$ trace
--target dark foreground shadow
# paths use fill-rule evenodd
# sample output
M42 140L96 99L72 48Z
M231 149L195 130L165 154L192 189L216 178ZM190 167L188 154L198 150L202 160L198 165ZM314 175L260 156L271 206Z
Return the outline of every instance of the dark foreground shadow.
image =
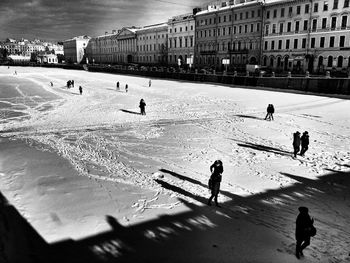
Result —
M141 115L141 113L133 111L122 109L120 111L127 113L139 115Z
M347 239L348 227L340 220L335 221L328 215L324 215L324 209L343 206L345 212L350 204L350 172L333 172L313 180L301 176L285 173L280 175L293 179L295 183L287 187L268 191L244 197L238 197L233 194L225 193L232 198L221 208L194 205L180 198L179 200L188 208L184 212L169 216L161 216L155 219L129 226L123 226L112 216L106 214L106 221L110 226L112 230L78 240L65 240L48 245L23 217L6 200L0 192L0 241L0 255L3 262L134 262L216 262L220 253L220 262L233 262L230 255L222 254L222 249L234 246L233 254L236 262L243 262L251 257L241 251L250 245L236 241L246 238L247 229L254 225L269 229L267 233L272 232L272 237L264 236L265 239L276 238L273 233L278 232L290 240L290 247L294 247L294 228L297 209L301 204L308 207L319 229L317 236L313 239L313 243L321 242L326 247L330 248L329 254L319 257L331 256L335 255L331 249L337 244L336 251L346 251L348 245L341 241ZM165 188L175 192L182 196L205 203L207 199L202 196L195 195L186 190L165 181L157 179L155 181ZM165 169L160 170L194 184L198 187L206 185L196 180ZM327 231L322 230L322 224L329 225L337 235L333 235L331 239L327 239ZM226 234L228 247L223 244L218 244L216 238L218 234ZM293 252L288 246L278 249L294 258ZM275 198L284 205L272 202ZM328 204L322 204L323 200L329 200ZM207 257L200 256L203 252Z

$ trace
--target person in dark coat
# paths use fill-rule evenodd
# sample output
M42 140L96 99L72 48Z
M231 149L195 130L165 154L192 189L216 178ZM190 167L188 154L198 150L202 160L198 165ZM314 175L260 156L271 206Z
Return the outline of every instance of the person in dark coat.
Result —
M216 160L210 167L211 175L210 180L211 178L211 195L208 201L208 204L210 207L212 199L214 198L215 203L217 207L220 207L218 203L218 196L220 188L220 184L222 179L223 168L223 164L221 160Z
M309 136L307 131L305 131L301 137L301 150L300 155L303 156L304 156L305 152L308 150L309 142Z
M74 88L74 80L71 80L72 87Z
M141 115L146 115L145 110L146 103L145 103L144 99L141 99L140 101L139 108L140 106Z
M300 133L299 131L295 131L297 132L293 133L293 143L294 153L294 157L296 157L298 152L300 151L300 141L301 141L300 137Z
M116 84L116 89L119 90L120 89L120 85L119 80Z
M150 88L152 83L150 79L149 81L149 86Z
M68 80L67 83L67 88L68 90L71 86L71 80Z
M313 226L314 219L313 221L308 213L308 208L306 207L299 207L298 209L300 213L297 217L296 222L296 230L295 234L296 240L296 257L299 258L301 257L299 256L303 256L303 252L302 252L306 247L310 245L310 238L311 238L310 234L310 230Z
M81 85L80 87L79 85L79 90L81 96L83 91L82 86Z
M127 94L128 90L128 84L126 84L125 87L125 91Z

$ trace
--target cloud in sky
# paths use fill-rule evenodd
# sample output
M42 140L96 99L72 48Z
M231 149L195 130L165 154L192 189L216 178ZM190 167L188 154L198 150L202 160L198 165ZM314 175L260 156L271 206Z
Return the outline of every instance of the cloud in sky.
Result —
M83 35L96 36L104 34L105 31L111 32L112 29L119 29L125 26L142 26L157 23L166 22L170 17L192 12L193 7L202 5L209 1L203 0L0 0L0 41L8 37L17 38L23 37L29 39L37 38L58 41L64 40L79 35Z

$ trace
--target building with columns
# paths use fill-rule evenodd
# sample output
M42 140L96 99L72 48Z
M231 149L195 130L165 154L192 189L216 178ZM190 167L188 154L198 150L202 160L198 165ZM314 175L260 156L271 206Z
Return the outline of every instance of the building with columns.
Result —
M90 37L85 35L76 37L66 40L63 42L65 58L66 62L71 63L80 63L83 59L85 55L85 51L90 39Z
M262 1L256 0L232 0L228 2L222 2L209 5L203 10L199 12L195 15L196 28L195 29L196 34L195 65L198 67L209 67L221 70L225 68L222 64L223 59L229 59L230 64L228 65L229 69L244 69L246 64L259 64L261 59L261 52L263 16L263 5Z
M137 39L137 62L141 64L150 64L167 65L167 52L168 46L167 48L168 36L168 27L167 23L162 23L160 24L150 25L141 28L136 31Z
M335 0L331 1L319 0L283 0L271 3L266 3L264 10L264 33L263 55L262 64L267 66L276 71L288 71L305 72L305 71L322 73L326 70L349 70L350 66L350 11L349 0Z
M191 13L173 17L168 20L168 65L178 65L179 61L182 66L187 65L187 58L192 58L192 61L194 56L195 38L195 22L194 15Z

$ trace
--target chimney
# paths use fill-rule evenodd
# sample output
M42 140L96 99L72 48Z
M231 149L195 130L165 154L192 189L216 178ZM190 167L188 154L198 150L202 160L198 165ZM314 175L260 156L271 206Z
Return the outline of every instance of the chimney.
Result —
M115 34L116 32L116 30L112 30L112 34Z
M107 33L109 32L105 31L105 35L109 34Z
M197 7L193 9L193 15L197 15L195 14L201 11L201 8Z

